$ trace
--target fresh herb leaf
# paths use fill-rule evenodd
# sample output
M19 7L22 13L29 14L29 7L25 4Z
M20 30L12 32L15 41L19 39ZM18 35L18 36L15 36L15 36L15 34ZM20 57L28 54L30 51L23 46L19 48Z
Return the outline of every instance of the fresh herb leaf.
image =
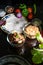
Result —
M42 48L43 50L43 44L39 44L39 48Z
M37 49L36 51L34 47L31 51L32 55L36 54L37 53Z
M43 49L41 52L40 49L33 48L32 52L31 50L33 56L32 59L33 63L38 64L42 63L43 61Z
M33 55L32 60L35 64L43 63L42 62L42 55L39 53L37 53Z
M36 33L36 38L39 37L40 37L40 33Z
M18 34L17 33L16 38L19 38Z
M41 43L43 43L43 38L40 33L37 33L36 35L36 39Z

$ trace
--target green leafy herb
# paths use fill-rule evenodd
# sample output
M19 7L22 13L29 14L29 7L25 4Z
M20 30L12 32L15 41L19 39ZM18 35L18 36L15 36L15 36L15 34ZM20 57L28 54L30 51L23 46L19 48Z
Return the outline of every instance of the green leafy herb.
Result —
M42 55L39 53L36 53L34 56L33 54L32 61L36 64L42 63Z
M38 64L42 63L43 61L43 52L42 54L43 50L38 49L34 48L33 48L32 52L31 50L33 56L32 59L33 63Z
M36 36L36 38L40 37L40 33L37 33Z
M43 44L39 44L39 48L42 48L43 50Z
M40 33L37 33L36 35L36 39L41 43L43 43L43 38Z
M31 50L32 55L36 54L37 51L34 47L33 50Z
M19 38L18 34L17 33L16 38Z

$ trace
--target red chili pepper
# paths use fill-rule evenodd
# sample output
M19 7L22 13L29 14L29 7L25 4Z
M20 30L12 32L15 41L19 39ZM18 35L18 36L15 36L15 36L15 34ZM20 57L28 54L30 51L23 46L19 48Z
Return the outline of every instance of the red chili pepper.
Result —
M33 14L31 12L30 14L29 12L28 19L32 19L33 18Z
M16 13L20 13L22 11L20 9L16 9L15 11Z
M31 13L32 13L32 8L28 8L28 12Z

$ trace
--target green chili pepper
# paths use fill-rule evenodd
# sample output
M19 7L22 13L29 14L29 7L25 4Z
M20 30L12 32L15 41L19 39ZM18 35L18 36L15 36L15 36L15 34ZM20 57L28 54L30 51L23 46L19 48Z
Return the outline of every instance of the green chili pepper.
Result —
M36 35L36 39L41 43L43 43L43 38L40 33L37 33Z
M34 9L34 14L36 14L36 4L33 5Z
M26 17L28 14L28 10L27 9L23 9L22 11L22 15Z
M19 8L21 9L25 9L26 7L26 5L24 4L20 4Z

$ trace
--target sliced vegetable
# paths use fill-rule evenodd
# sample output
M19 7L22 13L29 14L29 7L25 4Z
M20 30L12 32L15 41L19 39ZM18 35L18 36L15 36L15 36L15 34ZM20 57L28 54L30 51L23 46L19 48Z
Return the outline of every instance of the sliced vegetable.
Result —
M22 14L21 13L17 13L17 17L20 18L22 17Z
M16 13L20 13L22 11L20 9L16 9L15 11Z
M19 8L21 9L25 9L27 6L24 4L20 4Z
M33 18L33 14L31 12L30 14L29 12L28 19L32 19Z
M26 17L28 14L28 10L27 9L23 9L22 11L22 15Z
M43 43L43 38L40 33L37 33L36 35L36 39L41 43Z
M36 14L36 4L33 5L34 9L34 14Z
M17 33L16 38L19 38L19 35Z
M31 13L32 13L32 8L28 8L28 12Z
M39 48L43 49L43 44L39 44Z
M36 38L40 37L40 33L37 33L36 36Z

